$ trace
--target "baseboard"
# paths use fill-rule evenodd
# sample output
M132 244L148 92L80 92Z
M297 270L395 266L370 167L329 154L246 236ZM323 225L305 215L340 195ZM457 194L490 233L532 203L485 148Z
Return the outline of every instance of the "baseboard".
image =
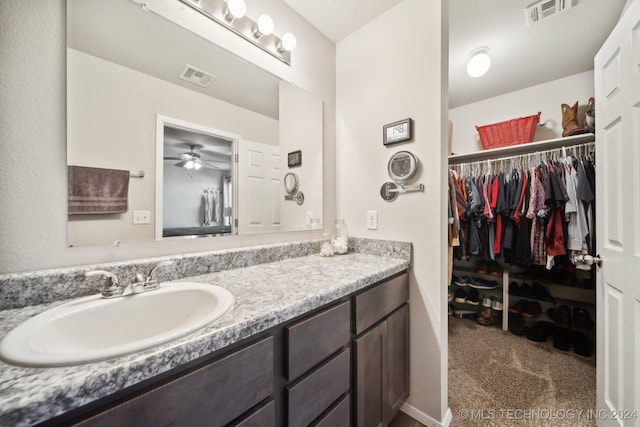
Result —
M404 403L400 409L401 411L428 427L448 427L452 419L452 414L450 408L447 408L443 421L441 422L434 419L425 413L419 410L411 405Z

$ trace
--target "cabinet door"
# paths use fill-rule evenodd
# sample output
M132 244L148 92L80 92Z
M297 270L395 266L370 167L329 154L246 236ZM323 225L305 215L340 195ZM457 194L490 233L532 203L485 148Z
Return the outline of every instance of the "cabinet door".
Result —
M357 427L367 427L384 426L388 418L386 405L388 389L387 376L388 365L387 356L387 322L381 322L380 324L354 340L353 345L356 375L355 382L355 419Z
M389 395L388 393L390 411L389 412L387 422L390 422L397 413L409 394L409 305L406 304L387 318L388 364L388 377Z
M192 425L223 426L247 411L274 393L274 381L273 337L269 337L221 358L199 369L116 406L78 424L82 426L177 426Z

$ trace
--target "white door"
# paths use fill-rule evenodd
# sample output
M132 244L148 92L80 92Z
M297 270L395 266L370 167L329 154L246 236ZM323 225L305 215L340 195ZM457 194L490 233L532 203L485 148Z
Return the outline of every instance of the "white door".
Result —
M238 145L238 170L239 180L238 203L238 233L243 234L280 230L280 197L284 197L280 179L280 148L276 146L245 140L241 140Z
M596 219L597 247L603 261L597 275L597 415L599 425L640 426L640 0L634 0L623 15L620 21L595 58L596 132L597 191L596 202Z

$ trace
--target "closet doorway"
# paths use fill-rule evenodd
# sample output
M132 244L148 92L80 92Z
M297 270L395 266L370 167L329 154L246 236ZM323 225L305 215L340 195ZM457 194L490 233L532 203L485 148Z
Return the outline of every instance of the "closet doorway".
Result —
M555 347L551 338L544 344L532 342L533 348L546 345L551 347L537 365L533 362L537 357L530 351L520 357L510 344L496 341L486 336L490 331L489 336L503 338L520 338L528 345L526 334L533 328L525 329L525 336L519 336L509 332L501 331L504 322L499 322L499 326L487 327L476 321L469 320L468 324L473 326L470 332L459 327L463 323L451 323L459 320L450 316L449 321L449 406L452 412L452 425L477 425L480 420L484 420L486 424L504 425L511 421L515 425L529 425L533 423L531 417L527 420L524 413L516 410L547 409L546 413L537 413L538 418L556 416L553 420L546 418L555 425L562 425L559 417L564 417L564 423L568 425L595 425L599 413L596 409L595 372L595 355L588 356L577 354L572 343L566 352ZM587 88L586 92L565 94L566 88L553 91L551 83L548 86L551 108L537 108L536 100L542 95L527 96L523 92L520 97L520 103L515 108L512 100L506 94L539 84L543 89L546 82L551 82L563 76L549 77L545 80L534 82L524 86L513 87L500 93L490 94L491 78L468 79L467 86L457 83L453 77L454 69L463 68L470 52L477 43L489 45L490 53L494 52L492 68L496 70L499 66L502 56L496 46L490 46L492 42L497 44L499 37L487 30L476 34L471 39L474 45L468 44L461 46L455 35L456 31L460 31L460 27L465 27L465 31L480 31L483 25L494 28L504 28L511 33L502 39L508 41L530 56L525 60L518 60L516 55L506 55L512 58L508 72L517 76L523 68L534 68L539 64L548 68L561 68L586 45L584 40L572 44L573 48L567 49L560 48L561 44L574 34L586 34L582 31L568 31L572 14L585 13L588 7L600 7L604 9L593 14L599 19L591 28L590 35L599 34L600 42L594 44L597 50L590 53L592 58L616 24L625 4L624 0L605 5L591 5L587 2L572 2L572 10L561 11L555 16L545 18L538 27L530 26L524 29L531 34L537 33L546 37L546 49L532 49L527 45L517 42L517 30L514 26L517 20L522 20L522 10L532 2L519 2L513 6L518 12L508 13L503 9L505 5L501 4L501 12L492 14L508 21L493 26L489 23L490 7L483 3L484 10L474 9L474 3L463 0L450 1L450 117L453 116L452 111L457 110L457 117L460 118L459 110L466 105L459 92L471 93L474 85L482 88L486 96L473 99L466 97L466 103L478 103L478 109L493 113L497 103L505 104L504 110L510 109L510 112L493 120L484 120L479 116L467 119L466 127L457 120L453 120L453 135L464 135L469 144L460 148L454 137L453 151L468 152L480 150L480 144L474 140L475 134L474 126L504 120L535 111L543 110L542 121L548 125L537 131L540 137L536 137L536 141L558 137L562 134L560 104L566 102L574 102L573 97L580 97L580 103L583 108L579 113L584 117L584 106L589 96L596 94L595 90ZM613 369L613 362L605 375L609 375L610 388L602 396L599 391L597 407L600 411L603 407L612 408L638 407L638 398L637 387L624 385L624 380L620 374L620 370ZM582 385L572 389L555 389L569 398L562 407L545 405L545 401L525 396L519 404L516 398L523 397L523 391L528 388L534 390L534 396L538 397L544 394L544 390L551 384L555 386L559 384L563 387L576 378L585 380ZM486 269L476 276L488 275L488 282L493 272L500 281L505 281L504 271L507 267L498 263L489 263L485 266L481 265L480 269ZM588 407L594 410L590 413L578 414L579 406L571 399L583 399L575 388L585 390L591 387ZM626 346L618 340L614 344L617 356L608 355L609 361L617 357L620 361L628 359L632 356L623 356L623 348L631 349L635 344L627 342ZM556 356L562 356L564 360L574 359L579 362L576 366L555 370L561 363L556 361ZM464 383L460 378L465 376L452 377L451 370L459 367L476 374L464 378ZM553 20L564 26L565 38L553 36ZM609 321L609 332L618 338L621 328L622 317L618 323ZM514 280L510 270L506 278L506 294L509 295L509 286L512 281L522 288L523 281ZM600 351L603 347L603 342L598 342L598 370L602 372L605 362ZM478 307L483 307L483 294L492 292L483 288L481 282L478 292ZM618 302L622 310L623 298L617 300L612 292L608 296L612 308ZM556 48L564 52L565 59L553 60ZM548 307L541 303L540 315L549 316ZM516 361L517 369L507 369L506 361ZM504 304L504 293L502 312L507 316L511 304ZM470 344L481 348L475 356L470 352ZM602 326L589 311L590 318L598 329ZM626 2L629 9L636 7L638 0ZM454 50L466 50L461 57L456 57ZM511 78L502 76L501 80L505 84L512 82ZM574 310L572 308L570 318L571 324L575 324ZM513 398L508 401L494 399L494 396ZM591 270L592 276L601 274L593 266ZM567 298L560 298L552 292L551 296L555 301ZM601 317L603 308L600 304L596 307ZM533 313L527 313L534 316L538 309L533 304ZM572 22L581 22L579 26L584 27L585 22L579 19ZM469 263L466 267L476 269L477 265ZM551 60L552 65L544 65L544 60ZM622 159L619 150L617 156L622 162L630 160ZM537 285L538 296L545 298ZM604 376L599 378L599 384L605 383ZM627 134L629 141L638 140L637 135L635 139ZM607 182L607 178L599 177L599 182ZM500 96L496 103L490 96ZM621 220L618 224L629 224L628 216L626 222ZM482 322L495 322L495 319L489 318ZM455 401L461 396L465 396L465 401ZM623 335L628 338L634 335L627 332ZM525 282L532 289L533 281ZM492 300L499 300L499 291ZM549 291L549 287L542 283L544 290ZM557 323L554 319L548 318L549 323ZM637 385L640 375L636 375L635 381ZM583 417L570 420L569 416ZM594 287L601 289L599 281ZM593 85L594 78L592 77L589 85ZM538 76L542 76L545 72L538 72ZM527 296L524 300L535 300ZM521 115L517 109L524 109ZM567 409L576 410L570 414ZM605 184L597 188L607 188ZM472 300L477 297L472 292ZM628 303L624 301L624 307L628 307ZM639 185L635 182L626 185ZM472 389L471 384L479 387ZM630 148L627 152L635 152ZM635 372L632 368L627 372ZM490 100L483 104L484 99ZM591 59L588 64L594 64ZM491 70L486 76L491 76ZM534 292L530 289L524 292ZM519 311L525 311L522 306ZM601 97L608 94L603 92ZM501 308L497 304L494 308ZM595 70L596 77L599 71ZM460 300L463 294L459 293ZM560 305L555 304L555 309ZM607 13L613 14L607 17ZM551 378L551 381L544 378ZM524 101L529 101L529 105Z

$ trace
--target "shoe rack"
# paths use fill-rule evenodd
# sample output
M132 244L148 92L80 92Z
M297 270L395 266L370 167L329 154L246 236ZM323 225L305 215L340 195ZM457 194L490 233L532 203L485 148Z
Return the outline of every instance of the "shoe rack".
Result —
M479 296L479 300L477 305L469 302L470 301L461 302L455 301L455 295L458 290L462 290L466 293L473 289L470 285L464 286L457 285L453 280L448 290L454 293L454 300L450 302L454 308L454 316L456 312L468 314L472 312L476 315L484 308L483 304L483 297L487 296L502 302L502 310L500 327L507 332L508 328L508 317L507 313L508 303L508 286L509 274L508 270L503 269L498 266L479 270L472 265L457 266L454 262L453 275L457 277L462 277L474 279L480 279L491 282L497 282L498 286L492 289L477 289Z
M455 260L453 268L453 277L477 278L497 282L498 286L493 289L478 289L479 295L479 304L475 305L467 301L463 303L455 301L455 293L460 289L468 293L470 286L458 286L453 279L448 291L454 294L454 300L449 303L453 305L453 314L462 313L456 317L473 317L478 314L483 307L482 302L483 295L502 299L503 306L501 328L506 331L510 329L509 320L509 313L522 299L532 305L539 305L539 310L535 310L531 313L523 314L524 326L528 331L536 323L541 321L554 322L553 318L548 315L548 311L563 306L568 307L573 311L577 308L587 312L594 325L589 338L595 339L595 292L593 288L575 286L574 282L565 278L563 283L547 278L529 274L525 272L513 272L508 268L502 268L497 262L488 262L461 261Z

